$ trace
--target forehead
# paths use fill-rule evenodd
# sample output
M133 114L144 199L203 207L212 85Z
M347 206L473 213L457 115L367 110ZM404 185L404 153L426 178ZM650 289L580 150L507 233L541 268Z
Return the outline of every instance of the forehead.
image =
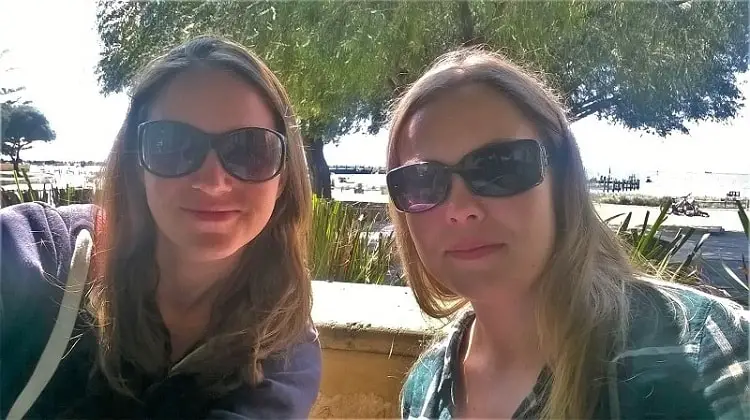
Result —
M533 123L526 118L518 107L510 100L492 88L482 85L469 85L444 94L417 111L403 126L397 145L398 164L427 160L435 160L454 165L466 154L493 141L529 138L540 139L539 134Z
M229 71L214 69L201 69L188 71L177 75L158 96L151 108L149 117L153 120L173 120L190 124L208 132L218 133L249 126L277 129L275 122L274 113L259 90Z

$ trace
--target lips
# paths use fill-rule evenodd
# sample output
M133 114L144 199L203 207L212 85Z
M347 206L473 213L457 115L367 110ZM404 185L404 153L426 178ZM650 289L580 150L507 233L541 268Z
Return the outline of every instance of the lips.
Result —
M499 243L469 242L457 245L447 251L446 254L450 257L461 260L477 260L491 255L501 250L506 245Z
M240 212L236 210L225 210L203 209L191 209L183 208L184 211L190 216L198 221L211 222L222 222L231 220L238 216Z

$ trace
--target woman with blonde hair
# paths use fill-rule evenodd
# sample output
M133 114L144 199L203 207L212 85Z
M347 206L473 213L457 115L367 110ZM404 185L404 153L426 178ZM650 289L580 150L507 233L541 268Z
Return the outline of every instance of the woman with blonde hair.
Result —
M200 37L177 47L152 62L135 81L128 113L105 167L100 205L53 207L35 202L2 209L2 381L1 418L188 418L306 418L317 395L320 379L320 349L311 319L311 284L306 264L306 235L309 225L311 194L303 147L289 99L279 81L260 59L237 44L211 37Z
M443 55L405 92L395 106L389 140L387 181L395 232L408 281L423 312L434 318L458 317L452 330L422 355L408 376L402 392L403 418L708 418L737 419L750 417L748 342L748 314L738 305L683 287L644 279L632 268L615 236L598 216L592 204L579 151L561 106L539 80L496 54L478 49L464 49Z

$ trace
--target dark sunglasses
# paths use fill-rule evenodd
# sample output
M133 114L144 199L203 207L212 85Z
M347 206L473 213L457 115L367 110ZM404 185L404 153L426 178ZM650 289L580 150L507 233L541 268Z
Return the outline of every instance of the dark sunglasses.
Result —
M431 161L408 164L391 170L387 173L386 178L389 194L397 210L408 213L417 213L430 210L444 202L450 195L453 173L458 174L473 194L484 197L507 197L527 191L542 183L548 163L547 149L538 141L529 139L495 142L468 153L455 165L447 165L439 162Z
M220 134L210 134L188 124L174 121L150 121L138 125L139 156L140 162L145 169L156 176L167 178L181 177L197 171L202 165L211 149L215 151L222 166L231 176L246 182L262 182L272 179L280 173L285 157L286 147L284 135L268 128L247 127Z

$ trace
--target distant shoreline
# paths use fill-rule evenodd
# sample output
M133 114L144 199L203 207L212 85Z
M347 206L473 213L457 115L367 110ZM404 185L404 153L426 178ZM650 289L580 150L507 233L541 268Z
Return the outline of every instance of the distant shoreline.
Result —
M21 166L25 166L27 167L31 165L38 166L104 166L106 162L90 161L83 160L71 161L40 161L24 160L20 163ZM0 162L4 169L6 165L12 165L11 161L2 159Z
M103 166L107 163L104 161L76 160L68 161L46 160L23 160L21 165L50 166ZM665 174L703 174L727 176L750 176L750 172L731 172L709 171L684 171L662 170L656 170L638 171L636 175L645 177L660 173ZM365 165L349 165L329 164L330 168L347 166L356 167L379 168ZM3 166L13 164L10 160L4 159L0 159ZM339 174L333 171L332 174Z
M664 172L645 181L641 181L639 189L630 191L605 191L599 188L590 188L592 201L601 203L657 207L665 201L665 197L680 198L691 192L693 197L700 202L701 207L712 208L734 207L734 203L728 202L728 193L736 192L747 206L750 195L750 175L725 172L696 171L667 176ZM35 188L43 188L43 183L57 188L69 186L73 188L91 187L104 163L95 161L66 162L53 160L29 160L22 163L22 168L29 170L29 177ZM385 174L361 174L345 175L333 173L331 178L333 198L341 201L388 202L385 185ZM12 174L12 163L3 162L0 183L5 189L15 189L15 179ZM26 189L23 181L21 188Z

